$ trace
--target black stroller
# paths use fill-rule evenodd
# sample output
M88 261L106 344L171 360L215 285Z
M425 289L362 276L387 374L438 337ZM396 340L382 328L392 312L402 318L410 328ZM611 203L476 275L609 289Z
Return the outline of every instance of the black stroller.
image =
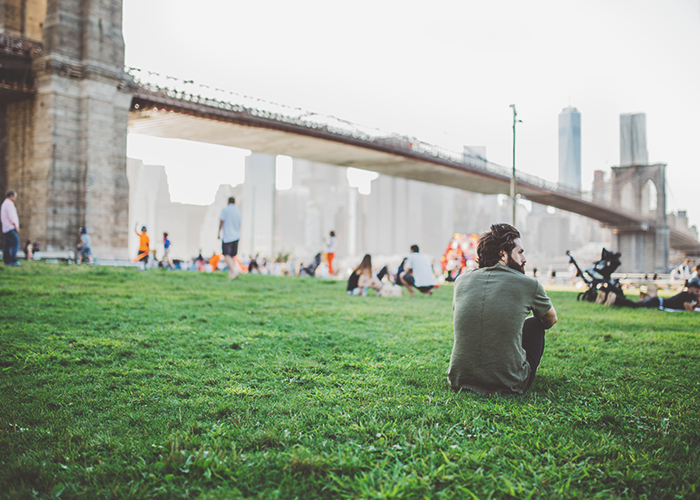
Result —
M582 271L578 264L567 249L566 255L569 257L569 262L573 264L577 270L577 275L581 277L588 286L587 290L578 294L577 299L591 302L595 302L599 292L613 292L617 295L616 303L624 298L624 294L617 279L611 279L611 275L621 264L619 252L614 253L603 248L601 255L601 259Z
M314 277L316 270L321 263L321 253L317 253L314 258L312 263L307 266L302 266L299 272L299 276L309 276Z

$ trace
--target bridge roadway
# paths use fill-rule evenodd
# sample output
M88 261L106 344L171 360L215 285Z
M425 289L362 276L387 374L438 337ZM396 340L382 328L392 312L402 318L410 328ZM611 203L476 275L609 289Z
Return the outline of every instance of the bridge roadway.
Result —
M334 165L365 169L387 175L452 187L485 194L509 194L511 170L476 157L466 156L402 136L384 135L375 130L360 128L337 119L306 114L298 110L272 105L268 109L233 103L183 92L139 84L133 98L128 132L166 138L175 138L247 149L257 152L289 156ZM517 173L517 192L529 200L585 216L622 231L655 228L655 221L636 213L583 198L580 192L562 187L527 174ZM700 255L700 243L690 235L675 229L670 229L670 247L688 254Z

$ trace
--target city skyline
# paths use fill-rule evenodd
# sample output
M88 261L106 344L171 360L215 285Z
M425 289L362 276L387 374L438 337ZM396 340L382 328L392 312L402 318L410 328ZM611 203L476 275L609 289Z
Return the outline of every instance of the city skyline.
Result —
M318 2L245 4L213 1L195 11L176 2L124 0L124 19L127 65L196 81L240 93L410 136L460 152L463 145L484 145L490 161L506 166L512 165L511 103L515 103L523 123L519 124L516 165L518 170L557 182L557 114L569 104L586 116L582 137L582 185L589 190L595 170L607 170L619 160L619 115L643 111L647 116L649 161L668 163L669 210L687 209L692 224L700 220L700 202L687 178L699 164L692 145L700 134L700 125L691 118L700 112L700 104L693 98L700 79L698 64L700 41L700 6L696 0L678 0L667 2L595 1L580 5L546 2L524 5L512 1L500 6L450 2L426 10L419 4L388 2L376 5L361 1L348 10Z

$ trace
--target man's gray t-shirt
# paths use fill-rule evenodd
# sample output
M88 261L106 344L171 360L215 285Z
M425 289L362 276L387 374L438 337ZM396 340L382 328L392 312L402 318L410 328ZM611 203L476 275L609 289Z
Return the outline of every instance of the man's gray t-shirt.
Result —
M240 238L241 213L235 204L229 204L223 208L220 217L220 221L223 221L222 232L221 236L223 243L228 243L239 240Z
M539 319L551 309L552 305L541 284L536 280L501 264L492 267L475 269L462 275L455 281L453 306L454 312L454 344L448 372L448 379L453 389L469 389L482 394L494 393L521 394L526 390L530 369L522 343L522 328L525 320L531 313Z

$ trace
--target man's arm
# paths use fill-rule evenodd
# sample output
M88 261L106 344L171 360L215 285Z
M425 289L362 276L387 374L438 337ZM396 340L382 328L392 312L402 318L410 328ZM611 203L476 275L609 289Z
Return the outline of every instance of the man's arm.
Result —
M221 237L221 232L224 222L223 220L220 220L219 228L218 233L218 238L220 241Z
M540 319L543 324L545 329L550 329L558 320L558 318L554 307L551 307Z
M14 225L17 232L21 231L20 230L20 225L19 220L18 213L15 206L13 204L12 207L12 221Z
M686 311L694 311L697 306L697 303L695 302L684 302L684 304L683 304Z

